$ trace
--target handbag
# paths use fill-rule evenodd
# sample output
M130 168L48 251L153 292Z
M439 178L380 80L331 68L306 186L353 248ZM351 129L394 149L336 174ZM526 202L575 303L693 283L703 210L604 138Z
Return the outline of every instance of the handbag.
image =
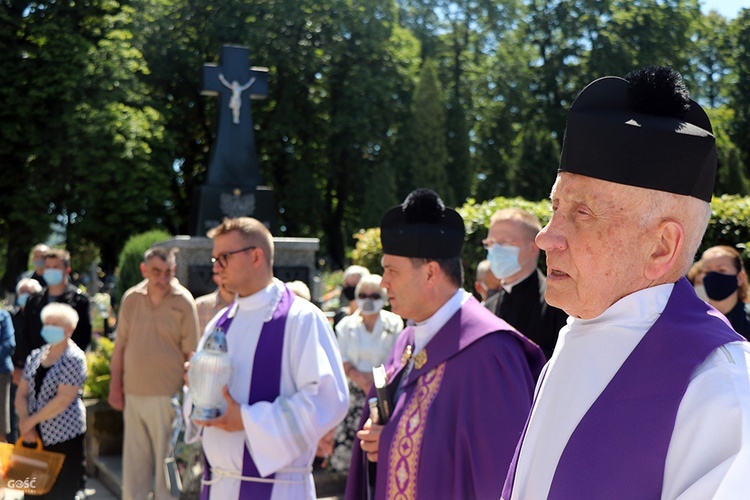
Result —
M48 493L54 485L65 459L65 454L43 450L41 438L37 437L36 448L28 448L23 445L20 437L15 445L8 443L0 443L0 485L32 495L42 495Z

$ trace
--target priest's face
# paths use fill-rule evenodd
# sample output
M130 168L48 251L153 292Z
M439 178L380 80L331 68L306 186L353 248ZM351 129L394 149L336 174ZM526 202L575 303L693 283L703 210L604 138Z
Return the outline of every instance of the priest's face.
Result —
M547 287L545 297L548 303L563 310L571 316L587 319L595 318L624 296L649 286L649 280L644 276L649 257L649 236L652 232L645 223L649 203L644 203L643 190L585 176L563 172L559 174L551 194L553 213L549 223L536 237L537 245L546 252L547 268Z
M383 273L381 286L387 290L387 296L393 312L404 318L418 322L428 318L431 314L427 309L425 302L425 290L428 278L425 265L419 266L414 266L411 258L386 254L382 258Z
M215 261L213 265L213 271L218 277L225 289L242 297L248 296L263 288L267 282L262 281L262 276L257 269L264 264L258 255L259 251L257 247L250 244L246 238L238 231L231 231L214 237L213 257Z

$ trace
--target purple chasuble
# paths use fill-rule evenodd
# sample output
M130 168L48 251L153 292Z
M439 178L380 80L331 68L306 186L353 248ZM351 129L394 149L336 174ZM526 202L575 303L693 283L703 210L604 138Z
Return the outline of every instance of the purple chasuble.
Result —
M697 297L688 281L682 277L675 285L664 311L626 360L610 382L580 421L564 449L554 474L548 498L560 500L587 499L660 499L662 490L665 464L679 406L695 369L717 348L728 343L743 340L729 325L723 315ZM503 491L503 498L510 498L518 450Z
M287 287L283 286L282 296L270 320L263 325L255 352L248 405L261 401L272 402L279 396L280 392L282 357L285 327L288 314L295 296ZM270 499L274 484L242 480L240 488L239 499ZM246 444L244 448L242 473L244 477L261 477ZM217 327L222 327L226 333L233 318L228 316L231 305L217 323ZM208 500L210 493L210 485L204 485L201 496L201 500ZM210 469L208 465L204 470L204 479L210 479ZM276 475L272 474L264 479L271 479Z
M399 336L386 364L389 381L389 391L392 396L399 385L401 390L393 405L391 420L383 427L380 439L375 484L375 499L396 498L499 498L503 479L497 471L499 460L505 468L510 461L530 407L534 383L544 363L544 356L538 347L471 297L437 333L425 348L427 362L415 364L407 375L401 357L407 345L413 345L413 328L407 328ZM345 498L352 500L366 498L365 474L368 464L357 439L355 440ZM360 429L369 416L369 408L364 407Z

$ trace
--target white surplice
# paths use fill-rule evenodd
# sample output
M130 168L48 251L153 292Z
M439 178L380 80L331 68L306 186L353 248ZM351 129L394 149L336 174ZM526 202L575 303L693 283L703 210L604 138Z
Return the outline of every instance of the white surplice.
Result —
M304 299L296 298L293 302L286 321L281 370L280 395L275 401L247 404L256 349L262 326L271 316L280 296L282 283L275 279L272 284L254 295L238 299L236 313L227 333L227 340L234 370L229 389L231 395L241 406L244 431L230 433L211 427L201 429L187 424L186 441L202 440L204 451L211 467L241 473L244 447L246 443L261 475L277 474L271 499L315 499L315 489L310 469L319 439L343 419L348 409L349 396L337 343L327 320L318 308ZM241 481L223 477L211 485L211 499L222 500L238 499ZM220 317L220 312L207 326L199 345L199 350ZM190 399L186 396L184 408L185 421L189 423ZM302 484L289 484L283 481L293 481Z
M561 331L555 351L548 364L545 378L537 389L536 401L519 457L512 500L546 500L558 461L569 438L584 415L665 308L674 285L668 284L639 291L620 300L596 318L588 320L570 318ZM703 500L710 498L733 499L750 499L750 364L750 345L746 342L733 342L714 351L695 371L680 405L666 459L662 499Z

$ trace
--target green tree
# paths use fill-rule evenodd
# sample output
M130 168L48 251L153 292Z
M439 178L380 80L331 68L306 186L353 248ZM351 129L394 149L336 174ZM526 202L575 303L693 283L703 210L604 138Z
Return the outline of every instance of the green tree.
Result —
M726 101L728 91L721 92L730 71L729 64L731 53L727 20L719 14L712 11L696 20L695 47L696 51L692 59L694 68L693 73L694 86L691 90L691 97L706 104L711 108L715 108Z
M435 63L428 59L423 65L419 81L415 89L411 107L411 114L406 132L403 136L404 171L407 175L407 193L415 188L429 188L435 190L447 205L453 206L456 202L449 181L446 168L449 160L446 139L446 111L440 84L437 78Z
M731 135L734 143L740 152L745 174L750 177L750 9L745 8L741 10L738 16L732 21L730 29L731 33L733 60L733 75L734 85L730 100L731 107L734 111L734 117Z
M701 15L698 0L611 0L611 9L602 10L602 17L597 17L596 37L591 39L592 44L587 73L580 76L586 80L594 76L614 75L624 76L631 70L650 65L668 65L681 72L690 84L692 78L689 54L696 53L694 36L696 23ZM581 81L580 86L589 82Z
M549 132L540 127L536 127L532 124L521 133L521 143L519 149L519 154L512 168L510 179L513 194L529 200L542 200L548 197L555 178L560 156L560 150L556 141Z
M447 138L446 145L448 153L448 161L446 168L449 183L452 187L455 200L458 205L462 203L471 195L472 182L475 176L470 154L470 146L468 125L465 111L459 97L454 93L451 98L450 106L447 111Z
M46 238L52 221L62 226L67 247L73 254L92 243L101 249L105 267L113 270L116 254L128 233L145 224L153 225L166 216L169 199L160 192L158 175L150 176L144 185L133 181L133 176L148 175L143 169L149 165L150 145L147 140L159 133L159 118L142 102L143 88L139 86L138 75L146 71L139 52L131 47L129 27L131 10L120 4L103 0L88 0L83 2L3 2L0 7L4 19L10 21L14 29L2 35L2 49L15 66L12 72L3 71L3 91L9 102L17 102L19 107L5 106L0 141L4 146L0 151L1 163L14 166L12 176L2 178L3 218L8 227L9 258L3 284L9 288L20 269L26 267L26 255L31 245ZM161 166L165 172L172 167L168 164Z

